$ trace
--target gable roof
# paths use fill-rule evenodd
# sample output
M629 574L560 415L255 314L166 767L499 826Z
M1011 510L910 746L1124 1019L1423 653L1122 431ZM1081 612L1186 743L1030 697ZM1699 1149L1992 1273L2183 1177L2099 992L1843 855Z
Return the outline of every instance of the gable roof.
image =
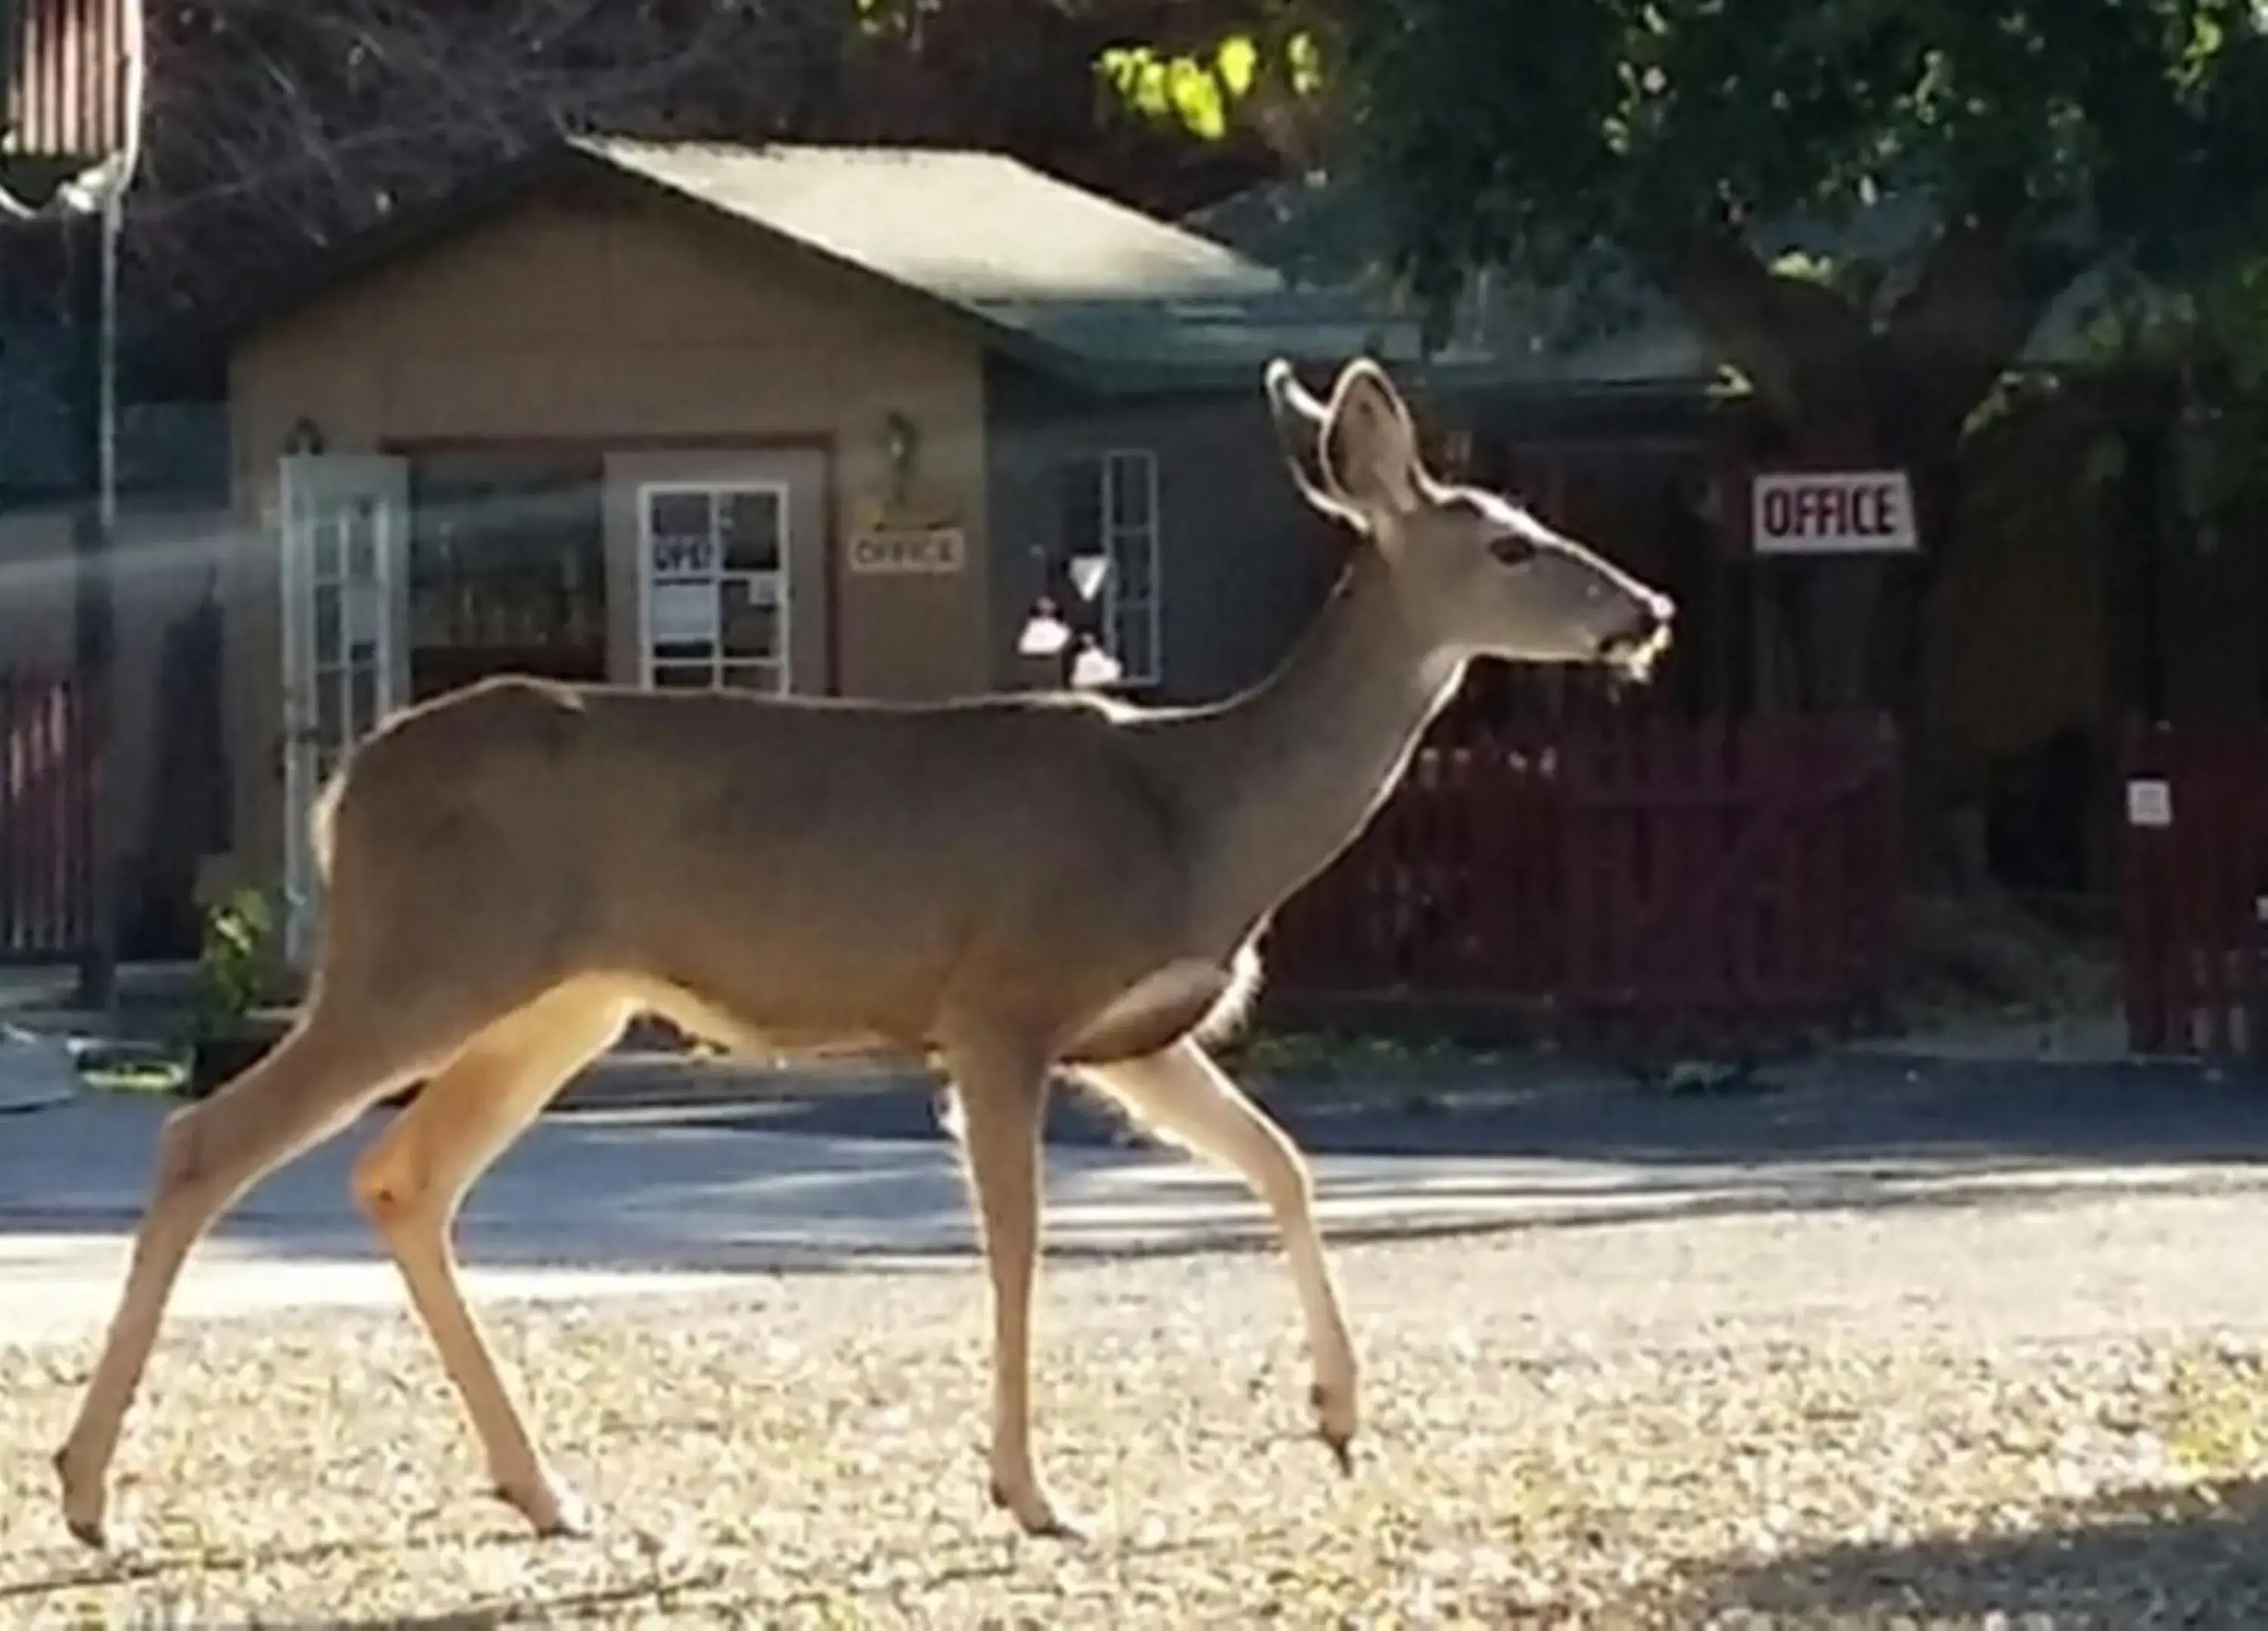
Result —
M1176 388L1232 376L1241 387L1270 355L1341 357L1359 348L1415 355L1417 327L1355 294L1289 291L1274 268L1201 234L1156 219L1001 154L962 150L661 141L593 135L567 139L353 238L318 259L297 283L222 325L225 342L265 326L378 265L431 244L549 186L576 177L631 187L724 219L839 269L909 290L978 327L987 342L1029 363L1077 373L1083 383L1106 389Z
M991 302L1257 296L1279 290L1284 282L1275 271L1215 241L1165 223L997 153L959 150L736 144L586 137L571 140L571 147L643 180L938 299L980 310Z

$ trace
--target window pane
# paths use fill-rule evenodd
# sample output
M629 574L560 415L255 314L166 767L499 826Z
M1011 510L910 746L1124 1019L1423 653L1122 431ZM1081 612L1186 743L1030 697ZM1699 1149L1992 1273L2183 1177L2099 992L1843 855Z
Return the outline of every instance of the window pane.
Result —
M341 522L346 539L343 574L351 578L366 580L375 578L378 573L376 548L377 506L367 498L353 501L345 507Z
M775 490L723 494L720 518L725 569L770 571L779 569L784 527L782 496Z
M778 664L767 663L756 664L740 663L726 665L724 673L724 684L733 687L766 694L776 694L781 690L782 668Z
M380 587L373 582L350 582L343 589L340 607L345 621L345 638L349 660L364 663L375 662L383 610Z
M1061 481L1060 542L1066 550L1074 552L1094 546L1103 535L1102 467L1098 459L1080 459L1071 461L1064 469Z
M1145 600L1154 591L1155 541L1146 534L1121 535L1112 540L1113 588L1119 600Z
M529 456L456 452L421 456L412 463L409 557L412 696L424 697L481 675L510 669L566 679L603 679L606 670L604 479L599 458L584 452Z
M1150 679L1157 670L1150 613L1146 607L1124 609L1116 620L1114 650L1124 671L1124 677L1130 680Z
M706 537L711 530L711 497L706 492L663 490L649 492L646 497L649 532L656 537Z
M776 583L769 577L758 581L726 579L720 587L723 619L723 648L733 656L770 658L779 654L779 619Z
M335 578L339 575L341 562L340 534L341 518L336 511L319 511L313 524L313 572L317 580Z
M653 683L657 688L709 689L713 682L713 669L706 663L696 665L666 665L657 662L653 672Z
M314 680L316 708L315 729L323 742L341 742L346 740L344 671L332 668L318 670Z
M646 495L651 569L659 577L708 575L716 569L716 555L711 495L705 492L660 491Z
M368 732L377 724L378 704L377 674L373 668L358 666L350 671L350 724L356 738Z
M313 595L315 621L313 641L314 659L319 665L340 661L343 643L341 589L335 582L317 584Z
M1136 452L1112 455L1110 466L1110 523L1115 526L1142 528L1152 524L1151 488L1152 459L1146 453Z

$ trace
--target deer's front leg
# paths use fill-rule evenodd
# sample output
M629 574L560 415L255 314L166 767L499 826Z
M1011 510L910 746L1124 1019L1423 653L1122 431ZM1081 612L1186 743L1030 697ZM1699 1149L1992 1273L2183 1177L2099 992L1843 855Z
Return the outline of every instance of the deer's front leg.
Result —
M1197 1043L1185 1040L1157 1054L1079 1071L1079 1077L1113 1099L1156 1135L1237 1174L1271 1210L1279 1230L1303 1312L1314 1370L1312 1397L1319 1433L1344 1471L1351 1471L1351 1444L1359 1423L1356 1358L1313 1211L1311 1177L1306 1162L1286 1134L1245 1095Z
M587 1504L546 1466L459 1283L452 1233L460 1208L471 1188L571 1077L614 1042L629 1015L611 1002L571 987L558 990L487 1030L427 1085L357 1161L353 1179L357 1198L382 1236L484 1453L497 1495L521 1513L540 1536L584 1533L592 1523Z
M1030 1312L1041 1229L1040 1145L1046 1084L1046 1062L1039 1050L990 1038L948 1047L946 1057L961 1101L961 1142L981 1226L990 1280L994 1333L990 1495L1029 1534L1076 1539L1079 1532L1050 1500L1035 1467L1030 1441Z

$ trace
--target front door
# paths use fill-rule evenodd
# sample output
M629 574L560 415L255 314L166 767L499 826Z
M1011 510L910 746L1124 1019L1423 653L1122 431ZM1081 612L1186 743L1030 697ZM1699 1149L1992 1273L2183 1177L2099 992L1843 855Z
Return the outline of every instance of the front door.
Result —
M790 689L790 509L788 489L783 481L648 481L637 489L640 568L641 679L650 687L701 689L727 687L779 693Z
M309 827L313 803L348 750L407 698L406 557L409 532L409 491L405 461L382 456L296 455L282 460L281 481L286 888L286 953L294 967L303 966L313 943L320 905Z

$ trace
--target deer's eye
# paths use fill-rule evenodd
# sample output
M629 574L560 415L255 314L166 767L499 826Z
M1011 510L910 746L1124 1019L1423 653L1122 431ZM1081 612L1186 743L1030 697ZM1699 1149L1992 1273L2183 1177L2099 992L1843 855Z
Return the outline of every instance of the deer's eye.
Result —
M1491 557L1500 564L1509 567L1523 565L1534 559L1539 548L1534 540L1520 533L1504 533L1491 539L1486 547Z

